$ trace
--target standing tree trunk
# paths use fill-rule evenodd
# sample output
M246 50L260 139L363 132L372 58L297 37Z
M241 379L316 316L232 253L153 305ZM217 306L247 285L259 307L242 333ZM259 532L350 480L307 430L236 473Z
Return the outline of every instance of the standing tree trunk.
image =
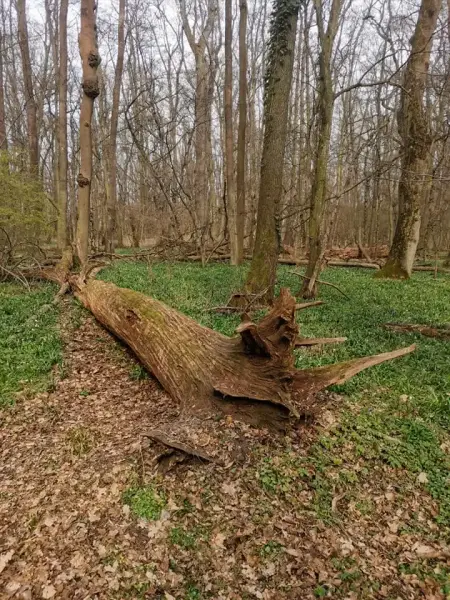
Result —
M334 103L334 97L331 67L333 44L338 29L342 0L333 0L328 23L325 31L322 0L315 0L315 9L320 47L319 62L319 78L317 102L316 129L316 146L309 218L309 258L301 293L304 298L311 298L316 296L316 281L321 270L324 252L326 196L327 191L328 163Z
M92 173L92 137L91 128L94 100L99 94L99 84L97 70L100 63L100 57L98 52L96 34L96 9L95 0L81 0L81 19L79 39L79 47L82 64L83 79L82 84L83 94L80 111L80 171L77 178L78 188L78 207L76 241L78 258L83 269L87 266L89 247L90 196Z
M26 5L26 0L17 0L18 28L19 45L21 54L24 83L26 107L27 119L27 129L30 173L36 178L39 173L39 149L37 123L37 108L34 93L30 55L27 24Z
M0 0L0 22L1 20L0 29L0 151L6 151L8 147L6 128L5 96L5 89L3 67L3 58L5 50L4 41L4 32L3 27L4 19L3 0Z
M196 235L200 253L203 261L206 257L206 244L209 232L209 205L208 180L209 176L207 160L207 150L210 129L211 111L209 105L209 77L210 67L207 61L207 46L218 12L217 0L208 0L206 22L200 33L198 40L195 39L194 33L190 26L187 14L185 0L179 0L183 29L195 58L196 72L195 99L195 161L194 184L194 200L196 208Z
M237 264L242 263L244 256L244 246L246 211L246 139L247 117L247 42L246 38L247 30L247 19L248 13L247 0L240 0L239 39L239 115L238 128L237 151L237 220L236 230L237 240Z
M242 256L239 256L238 235L238 214L236 198L236 188L234 175L233 128L233 83L232 60L232 34L233 30L232 19L232 0L225 0L225 69L224 92L224 110L225 132L225 173L227 202L229 219L228 218L231 257L231 265L238 265L242 260Z
M117 59L115 74L111 118L111 126L108 152L109 166L109 181L106 183L109 188L107 197L106 251L112 253L114 250L114 239L116 232L117 190L117 136L120 94L122 79L124 58L125 40L125 0L119 0L118 44Z
M433 37L441 7L442 0L422 0L415 31L411 41L411 50L406 67L401 91L400 106L397 116L398 129L402 143L402 152L401 175L398 192L399 206L399 213L393 241L386 264L375 276L387 278L408 279L411 274L419 239L421 216L421 203L428 189L430 178L430 162L428 158L432 142L432 138L423 99L426 81L429 68Z
M300 0L275 0L270 31L270 38L265 79L264 100L264 137L262 155L256 235L252 262L246 284L247 293L260 294L268 303L273 300L277 264L280 248L279 207L282 190L282 178L286 140L289 100L292 80L296 34Z
M62 250L67 247L68 239L67 214L67 181L68 161L67 138L67 91L68 73L67 62L68 58L67 53L67 28L68 0L61 0L59 19L59 94L58 129L58 148L59 158L58 162L59 196L57 231L57 236L58 248Z

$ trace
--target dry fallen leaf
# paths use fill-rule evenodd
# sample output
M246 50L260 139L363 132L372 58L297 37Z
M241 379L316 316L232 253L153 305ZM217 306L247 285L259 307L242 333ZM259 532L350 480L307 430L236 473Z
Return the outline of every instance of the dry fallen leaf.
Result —
M219 549L224 550L225 550L224 542L226 538L226 536L219 532L211 539L213 546L214 546Z
M426 473L424 472L419 473L419 474L417 478L418 482L426 484L427 482L428 484L428 478Z
M56 590L53 585L48 585L43 587L42 592L42 598L46 600L53 598L56 594Z
M0 573L3 571L11 559L14 554L14 550L11 550L1 555L0 556Z

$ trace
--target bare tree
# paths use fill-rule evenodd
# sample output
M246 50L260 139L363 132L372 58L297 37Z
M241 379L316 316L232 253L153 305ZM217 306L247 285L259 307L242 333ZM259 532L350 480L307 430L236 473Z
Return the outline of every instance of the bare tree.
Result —
M225 132L225 170L226 192L228 204L229 217L228 221L229 225L230 246L231 252L231 264L236 265L242 261L242 254L239 256L238 227L238 217L234 168L234 150L233 127L233 100L232 37L233 28L232 15L232 0L225 0L225 67L224 90L224 110Z
M387 262L376 276L402 279L410 277L419 239L421 216L420 205L429 185L430 177L429 153L432 142L432 138L423 99L425 86L430 64L430 57L434 33L443 0L422 0L414 34L411 40L411 50L405 70L401 92L400 105L397 115L398 128L402 144L402 153L401 176L398 193L399 205L399 213L394 237Z
M259 294L269 302L273 299L277 265L280 249L280 235L279 206L282 190L282 177L286 140L289 100L292 80L296 34L300 0L276 0L273 8L264 92L264 139L262 155L257 224L254 253L246 284L247 291L252 294Z
M95 98L99 95L99 83L97 71L100 61L97 45L96 26L96 7L95 0L81 0L81 15L79 41L79 47L82 64L83 79L82 83L83 93L80 111L80 171L77 179L78 185L78 201L77 232L76 241L78 257L83 269L87 264L89 249L90 196L92 175L92 139L91 126L94 102Z
M325 29L325 20L323 12L323 0L314 0L320 50L319 57L319 76L317 98L316 133L316 146L314 160L314 170L309 217L309 257L302 292L304 298L314 297L316 293L316 280L320 272L323 258L325 238L324 227L327 189L328 165L334 102L334 95L331 65L333 46L339 26L339 18L342 6L342 0L332 0L328 23Z
M244 257L245 218L246 212L246 147L247 115L247 65L248 61L247 50L247 23L248 13L247 0L240 0L239 5L240 10L239 16L239 113L237 148L237 166L236 185L237 189L236 220L236 231L237 247L236 252L237 260L237 264L241 263Z
M0 151L7 150L8 146L7 140L6 125L5 96L5 88L3 67L4 47L4 33L3 28L4 19L3 0L0 0L0 21L1 19L0 28Z
M59 187L58 191L59 197L57 232L57 240L59 249L63 249L67 246L68 240L67 213L67 196L68 158L67 135L67 98L68 76L67 35L67 30L68 0L61 0L59 16L59 99L58 122L58 171Z
M24 81L26 110L27 118L27 127L29 159L30 172L37 177L39 170L39 147L37 121L37 109L34 92L33 79L30 56L26 6L26 0L17 0L18 30L18 34L22 63L22 69Z
M218 15L218 9L216 0L208 0L206 17L199 27L200 31L197 40L189 23L185 0L180 0L180 9L184 32L186 36L195 59L196 82L195 87L195 160L194 200L196 204L197 224L197 237L200 251L204 259L205 255L205 246L209 229L209 208L207 149L209 144L210 120L211 116L210 107L208 103L210 83L210 66L207 55L208 42Z
M108 157L109 167L109 180L107 186L107 204L106 245L106 250L113 253L114 247L114 239L116 232L117 189L117 133L119 116L120 94L122 79L125 45L125 20L126 0L119 0L118 44L117 60L115 71L111 117L111 122Z

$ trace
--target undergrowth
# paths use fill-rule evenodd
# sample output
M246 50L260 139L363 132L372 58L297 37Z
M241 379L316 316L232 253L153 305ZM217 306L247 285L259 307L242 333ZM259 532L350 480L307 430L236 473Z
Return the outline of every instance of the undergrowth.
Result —
M60 364L62 357L62 345L57 325L58 321L58 309L53 306L39 312L42 306L51 303L55 293L55 287L50 284L33 285L30 292L21 286L3 283L0 287L0 407L14 403L18 392L25 390L30 393L45 390L50 384L52 367L56 364Z

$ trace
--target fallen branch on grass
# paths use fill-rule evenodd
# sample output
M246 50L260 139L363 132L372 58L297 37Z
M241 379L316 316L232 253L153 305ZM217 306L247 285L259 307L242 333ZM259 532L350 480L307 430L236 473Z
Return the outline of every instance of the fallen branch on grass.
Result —
M316 279L317 284L327 285L335 289L340 292L343 296L350 300L350 297L346 294L336 285L332 283L323 281L323 280ZM310 278L305 276L302 274L298 273L295 271L291 271L289 272L305 280L309 280Z
M435 327L426 325L412 324L388 323L384 325L385 330L386 329L401 333L419 333L427 337L435 338L445 340L450 340L450 327Z

